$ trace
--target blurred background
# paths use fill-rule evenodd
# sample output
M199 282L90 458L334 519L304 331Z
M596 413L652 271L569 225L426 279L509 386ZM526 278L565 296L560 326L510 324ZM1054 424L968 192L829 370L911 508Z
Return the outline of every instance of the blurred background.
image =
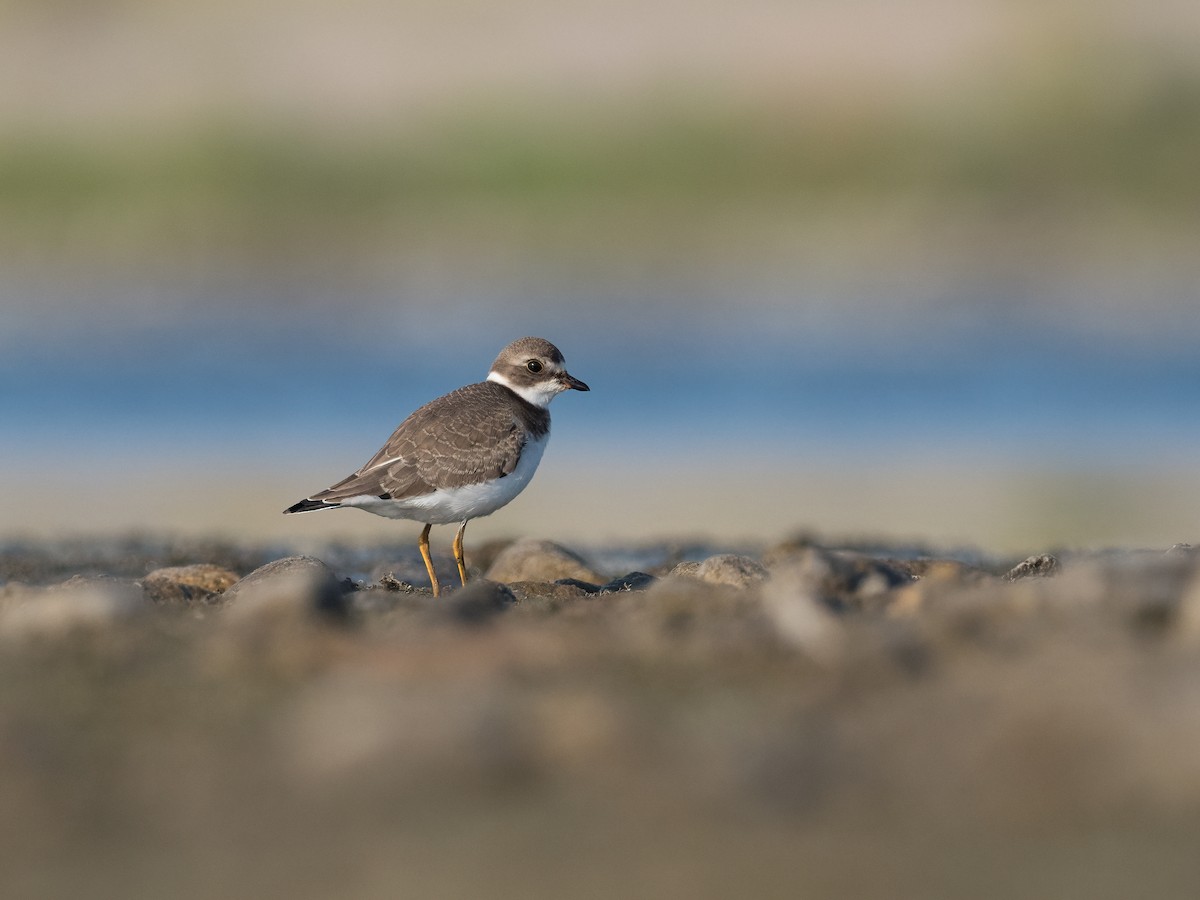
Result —
M158 531L300 541L342 536L411 539L402 526L355 512L282 518L281 509L357 468L417 404L483 375L503 344L529 333L552 339L592 390L555 402L555 438L529 491L471 532L613 542L685 534L724 540L767 539L803 529L1035 550L1051 545L1166 544L1198 537L1200 416L1200 6L1191 0L1019 2L832 0L733 3L428 0L7 1L0 10L0 537Z

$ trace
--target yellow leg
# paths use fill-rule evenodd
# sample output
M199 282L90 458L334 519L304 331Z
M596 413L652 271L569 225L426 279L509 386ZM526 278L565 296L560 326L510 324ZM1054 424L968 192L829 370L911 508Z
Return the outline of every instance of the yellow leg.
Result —
M419 538L419 548L427 569L431 584L434 597L440 596L440 585L431 559L429 547L429 535L431 528L431 524L426 524Z
M466 521L463 521L460 526L453 541L453 550L460 576L460 581L464 587L468 579L465 563L463 547L463 539L466 525Z

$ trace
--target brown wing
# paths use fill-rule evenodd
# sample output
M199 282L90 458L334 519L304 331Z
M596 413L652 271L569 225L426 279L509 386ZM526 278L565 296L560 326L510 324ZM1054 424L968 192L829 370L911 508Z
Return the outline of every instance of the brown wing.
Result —
M505 388L489 381L465 386L418 409L399 426L381 449L360 470L310 499L335 502L352 496L371 495L402 499L431 492L438 488L449 488L484 482L513 472L524 444L524 429L518 417L524 411L515 409Z

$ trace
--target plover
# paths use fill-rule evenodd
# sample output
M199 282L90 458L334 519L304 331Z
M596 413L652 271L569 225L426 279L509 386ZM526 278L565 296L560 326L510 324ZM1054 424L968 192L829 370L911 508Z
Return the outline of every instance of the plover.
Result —
M468 520L489 515L513 500L529 483L543 455L550 431L549 403L558 394L569 389L589 391L588 385L566 372L563 355L554 345L540 338L526 337L507 345L492 364L487 380L462 387L419 408L400 424L381 449L354 474L284 510L285 514L352 506L388 518L407 519L425 523L418 543L436 597L441 588L429 554L429 534L433 524L460 523L452 546L462 585L468 581L462 541Z

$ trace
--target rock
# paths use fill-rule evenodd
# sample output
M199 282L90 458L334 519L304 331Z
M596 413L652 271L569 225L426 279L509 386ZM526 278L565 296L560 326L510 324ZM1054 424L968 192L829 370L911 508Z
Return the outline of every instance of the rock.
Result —
M599 592L599 587L588 583L569 580L552 582L529 581L525 582L514 582L509 585L519 602L524 602L528 599L535 598L551 599L559 601L588 599L596 596Z
M140 579L147 598L156 604L187 607L212 604L220 601L222 593L239 580L239 576L231 570L211 564L197 564L156 569Z
M523 540L510 545L500 552L486 574L488 580L506 583L529 581L543 581L550 582L568 578L598 584L604 583L607 579L595 572L580 556L560 545L549 541Z
M514 543L513 538L502 538L470 543L469 552L466 559L469 572L473 572L477 570L481 573L486 572L490 568L501 552Z
M419 590L431 591L431 587L427 571L422 560L418 558L414 560L402 560L382 563L373 567L369 574L368 583L393 584L406 585ZM448 562L439 556L434 556L434 564L442 587L449 588L459 584L459 576L452 559Z
M230 587L224 594L224 606L232 619L297 619L317 616L343 621L348 615L349 607L344 596L343 586L329 566L317 559L305 556L295 556L276 560L255 570Z
M786 572L791 579L803 578L808 585L811 593L832 609L837 610L876 608L885 604L894 589L912 583L913 578L908 568L886 560L877 559L857 552L832 551L816 547L806 547L773 566L772 573Z
M391 579L386 577L378 583L346 590L344 581L344 597L350 617L366 625L369 619L376 619L394 614L430 613L435 616L440 615L443 604L441 598L434 598L428 589L420 590L405 582Z
M899 593L889 612L920 611L924 622L955 638L994 645L1026 642L1037 629L1052 621L1059 625L1070 621L1075 632L1129 627L1146 636L1168 634L1183 614L1189 580L1194 577L1195 564L1186 557L1165 555L1159 551L1107 552L1066 558L1063 562L1048 563L1048 558L1035 557L1018 567L1017 577L970 578L965 581L925 578ZM1038 570L1056 573L1051 577L1040 577Z
M697 578L697 573L701 564L699 561L686 560L677 564L667 573L667 577Z
M465 586L451 592L441 605L446 613L456 620L468 624L481 624L516 603L518 599L507 585L484 579L476 579Z
M798 561L777 567L763 586L761 594L764 610L781 638L790 645L802 651L815 661L824 665L833 664L842 654L845 640L843 626L831 608L827 595L829 571L824 566Z
M1031 556L1011 569L1004 577L1009 581L1015 581L1028 577L1044 577L1057 574L1060 570L1059 562L1054 556L1047 554Z
M567 578L565 579L558 579L552 584L576 588L587 594L598 594L603 587L600 585L574 578Z
M909 569L915 576L909 583L897 586L890 594L886 608L887 616L898 617L913 615L928 605L929 598L954 591L959 591L985 583L992 583L994 578L981 570L953 560L922 560L909 564Z
M744 652L749 648L761 648L776 643L773 628L765 615L756 590L698 581L692 578L667 576L658 580L646 591L622 591L611 594L595 607L615 610L613 621L619 622L632 642L652 646L660 644L677 645L681 642L703 658L733 650Z
M398 579L390 570L378 579L379 586L386 591L393 592L413 593L416 589L412 583Z
M658 580L655 576L641 572L635 571L614 579L599 587L599 593L610 593L622 591L642 591L647 589Z
M767 578L767 570L760 563L748 557L731 554L721 554L710 557L699 564L691 577L709 584L724 585L740 588L744 588L760 583Z
M1185 616L1189 595L1197 576L1196 558L1190 554L1137 551L1126 551L1063 565L1063 575L1055 580L1055 592L1063 596L1078 570L1092 570L1094 585L1086 599L1100 598L1103 612L1116 615L1119 620L1147 633L1164 633Z
M555 613L566 604L593 599L599 593L599 586L568 579L556 582L516 582L509 585L517 601L517 610L526 613Z
M46 588L29 588L22 586L11 586L5 589L0 608L0 636L22 639L38 637L56 638L76 631L102 629L118 621L132 617L151 608L140 587L135 581L105 576L75 576L64 583Z
M893 567L899 573L905 574L911 580L949 582L963 584L991 580L994 576L983 569L957 560L940 558L923 558L914 560L885 560L886 564Z

